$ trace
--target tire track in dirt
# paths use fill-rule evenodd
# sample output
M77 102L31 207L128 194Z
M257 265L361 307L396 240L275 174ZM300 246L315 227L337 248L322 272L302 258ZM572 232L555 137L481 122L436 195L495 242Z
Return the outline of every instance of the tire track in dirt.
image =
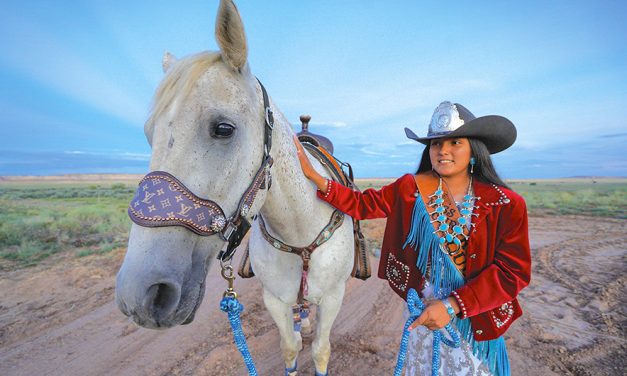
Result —
M625 252L607 252L607 250L627 241L625 234L625 221L608 221L602 224L596 223L587 231L571 232L568 239L556 239L555 243L540 247L534 251L534 259L537 263L535 272L557 283L570 292L577 304L570 304L583 319L595 329L590 330L576 325L566 329L569 335L575 337L587 336L586 344L572 348L572 344L551 349L551 353L555 355L552 361L554 368L574 375L613 374L619 369L626 370L627 364L621 354L625 354L624 310L625 296L619 292L624 291L625 277L621 274L625 266ZM531 324L541 338L547 321L545 320ZM593 259L607 255L610 261L598 265ZM568 294L564 294L561 299L569 299ZM566 228L578 228L567 224Z

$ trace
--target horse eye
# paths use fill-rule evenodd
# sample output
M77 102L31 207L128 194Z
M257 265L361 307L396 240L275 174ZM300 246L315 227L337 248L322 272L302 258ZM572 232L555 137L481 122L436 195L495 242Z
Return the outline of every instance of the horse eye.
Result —
M227 123L218 123L213 129L212 133L212 137L217 138L228 138L232 136L234 131L235 127Z

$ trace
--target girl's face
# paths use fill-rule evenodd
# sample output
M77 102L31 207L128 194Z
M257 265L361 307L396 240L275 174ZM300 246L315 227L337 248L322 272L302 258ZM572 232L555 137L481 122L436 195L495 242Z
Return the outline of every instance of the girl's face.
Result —
M431 140L429 153L431 162L433 168L440 176L449 178L468 173L468 168L472 152L468 138L443 138Z

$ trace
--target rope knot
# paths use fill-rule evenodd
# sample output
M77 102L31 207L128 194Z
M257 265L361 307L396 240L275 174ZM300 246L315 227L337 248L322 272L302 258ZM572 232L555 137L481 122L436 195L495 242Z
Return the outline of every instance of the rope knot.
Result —
M220 308L223 312L230 313L239 313L243 312L244 308L244 307L238 300L233 297L229 296L225 296L220 303Z

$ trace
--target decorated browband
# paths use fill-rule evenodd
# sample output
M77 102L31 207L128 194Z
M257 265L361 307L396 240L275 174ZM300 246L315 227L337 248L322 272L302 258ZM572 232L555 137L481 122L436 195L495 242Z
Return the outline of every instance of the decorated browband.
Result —
M128 213L132 221L141 226L150 227L177 226L183 226L199 235L208 236L221 232L226 225L226 218L221 208L213 201L202 199L195 195L171 174L161 171L149 172L140 182L139 186L129 206Z

